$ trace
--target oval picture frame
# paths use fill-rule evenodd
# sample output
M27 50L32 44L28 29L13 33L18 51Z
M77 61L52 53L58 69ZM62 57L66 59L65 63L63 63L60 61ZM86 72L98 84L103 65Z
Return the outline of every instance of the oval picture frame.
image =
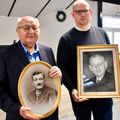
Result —
M23 70L20 75L18 83L18 95L20 102L22 106L31 108L30 114L35 115L33 116L38 116L40 118L44 118L49 116L56 110L58 105L60 101L61 91L61 85L60 78L52 79L48 76L49 71L52 67L51 65L43 61L38 61L40 62L34 62L27 65ZM45 80L45 85L43 90L41 91L39 97L38 95L36 91L37 91L33 85L33 81L32 77L35 72L39 72L44 74ZM48 96L50 97L47 97Z

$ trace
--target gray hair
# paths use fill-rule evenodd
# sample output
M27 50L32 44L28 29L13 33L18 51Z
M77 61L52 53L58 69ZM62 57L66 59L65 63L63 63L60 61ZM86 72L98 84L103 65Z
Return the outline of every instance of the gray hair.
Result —
M17 22L17 27L19 27L19 24L22 23L20 22L26 18L24 17L29 17L36 21L39 27L40 25L39 20L38 19L31 16L26 16L22 17L18 17Z

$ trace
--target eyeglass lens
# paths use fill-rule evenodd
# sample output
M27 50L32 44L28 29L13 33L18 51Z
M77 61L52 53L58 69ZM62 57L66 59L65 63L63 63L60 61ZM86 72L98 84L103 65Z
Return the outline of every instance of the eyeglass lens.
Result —
M38 31L39 30L39 26L32 26L27 25L23 26L17 28L21 28L27 31L28 31L32 28L33 31Z
M85 9L83 10L74 10L76 11L73 11L79 15L86 14L84 15L88 14L89 9Z

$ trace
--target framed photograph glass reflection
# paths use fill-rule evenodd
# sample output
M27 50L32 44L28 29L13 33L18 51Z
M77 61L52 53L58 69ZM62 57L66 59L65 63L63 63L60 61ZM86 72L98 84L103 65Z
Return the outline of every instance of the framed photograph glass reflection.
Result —
M60 78L53 79L49 77L49 70L50 70L52 66L49 64L43 61L38 61L40 62L34 62L27 65L22 72L19 78L18 87L18 93L19 99L22 105L23 106L31 108L31 110L30 114L32 114L39 117L39 118L43 118L47 117L53 113L56 109L59 103L61 94L61 87Z
M116 97L120 97L120 77L119 58L118 45L113 44L109 45L105 44L107 45L87 45L77 46L77 71L78 93L80 97L91 98L107 98Z

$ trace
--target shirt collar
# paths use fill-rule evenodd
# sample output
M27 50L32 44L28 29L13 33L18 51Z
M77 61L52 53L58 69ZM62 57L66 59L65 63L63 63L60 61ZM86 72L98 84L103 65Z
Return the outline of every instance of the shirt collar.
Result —
M32 53L36 53L40 51L39 48L38 43L35 43L35 51ZM20 41L21 44L26 54L29 53L29 52L22 42Z
M98 81L101 81L104 76L103 74L101 77L96 77L97 82Z
M84 30L76 26L74 27L79 31L87 31L91 28L89 27L88 29Z

